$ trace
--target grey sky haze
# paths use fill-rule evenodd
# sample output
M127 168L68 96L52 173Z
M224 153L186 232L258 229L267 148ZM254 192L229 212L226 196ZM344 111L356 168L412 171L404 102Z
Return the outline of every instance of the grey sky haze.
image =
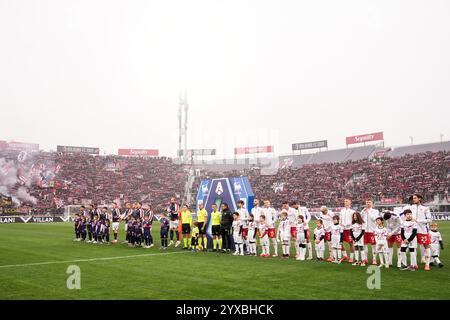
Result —
M330 1L244 0L157 0L151 1L83 0L79 1L57 0L0 0L0 107L2 111L0 139L39 143L43 149L55 149L57 144L99 147L107 153L116 153L118 148L158 148L162 155L175 156L177 147L177 126L178 96L180 89L187 87L190 107L190 148L217 148L220 156L230 156L234 146L244 146L274 144L278 153L290 153L291 143L327 139L331 148L345 148L345 136L381 131L385 132L386 144L394 146L410 144L409 136L413 136L416 143L436 142L443 133L445 141L450 139L450 1L442 0L377 1L357 0Z

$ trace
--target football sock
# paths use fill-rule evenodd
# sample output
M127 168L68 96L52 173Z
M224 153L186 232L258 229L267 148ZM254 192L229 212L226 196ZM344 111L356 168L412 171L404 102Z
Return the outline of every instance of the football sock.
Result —
M216 249L217 247L217 241L218 243L217 239L214 238L213 241L213 249Z
M416 266L417 264L417 255L415 251L411 252L410 251L410 256L411 264L412 266Z

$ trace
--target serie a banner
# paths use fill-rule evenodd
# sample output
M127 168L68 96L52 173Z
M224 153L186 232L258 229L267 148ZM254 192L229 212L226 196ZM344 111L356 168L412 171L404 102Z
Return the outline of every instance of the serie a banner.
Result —
M0 216L0 224L22 223L47 223L68 222L73 222L73 219L70 217L65 218L60 216L55 217L51 216L47 217L42 217L26 216L22 217Z

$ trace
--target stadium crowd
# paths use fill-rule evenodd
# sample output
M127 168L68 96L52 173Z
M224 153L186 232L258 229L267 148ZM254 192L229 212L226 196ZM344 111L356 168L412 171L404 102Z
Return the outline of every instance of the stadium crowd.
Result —
M201 179L214 178L229 176L244 175L249 178L256 197L263 199L273 199L274 207L281 208L282 203L291 199L300 199L303 205L310 207L319 207L323 205L338 207L343 201L346 196L351 197L355 204L362 205L367 197L375 197L379 202L384 198L397 198L399 203L405 203L406 197L415 192L422 194L426 202L432 200L435 194L447 194L450 187L450 152L430 152L396 158L384 158L377 161L360 160L343 163L305 165L299 168L290 167L278 170L274 175L263 175L259 169L221 173L204 171L196 180L193 189L197 189Z
M31 197L35 197L37 201L32 206L34 212L44 212L48 209L53 209L67 205L96 204L104 204L114 202L122 203L138 201L152 206L153 210L164 210L167 204L160 199L166 199L173 195L181 195L184 190L187 174L183 166L174 164L171 159L162 157L154 158L143 158L112 156L94 156L82 154L68 154L49 152L41 152L34 154L30 154L21 162L17 161L18 153L1 151L0 157L14 164L17 168L17 176L23 176ZM22 185L19 183L11 189L16 190Z

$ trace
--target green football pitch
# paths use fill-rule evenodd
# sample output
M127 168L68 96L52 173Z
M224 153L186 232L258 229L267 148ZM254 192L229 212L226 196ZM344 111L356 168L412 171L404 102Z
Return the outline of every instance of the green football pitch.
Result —
M196 299L236 299L240 300L253 299L450 299L450 267L447 249L442 252L441 259L445 266L442 270L434 266L429 273L422 270L414 272L400 271L395 268L381 270L381 289L368 290L367 281L371 275L367 273L367 267L354 267L347 263L339 265L309 261L303 262L278 258L242 257L216 253L191 253L175 247L165 251L159 250L159 223L155 224L153 232L157 244L153 249L131 248L124 244L103 245L73 242L73 223L56 223L52 224L0 224L0 299L177 299L181 300ZM67 268L73 264L80 268L81 290L67 290ZM439 227L445 241L450 239L450 222L441 222ZM122 225L119 237L124 235Z

